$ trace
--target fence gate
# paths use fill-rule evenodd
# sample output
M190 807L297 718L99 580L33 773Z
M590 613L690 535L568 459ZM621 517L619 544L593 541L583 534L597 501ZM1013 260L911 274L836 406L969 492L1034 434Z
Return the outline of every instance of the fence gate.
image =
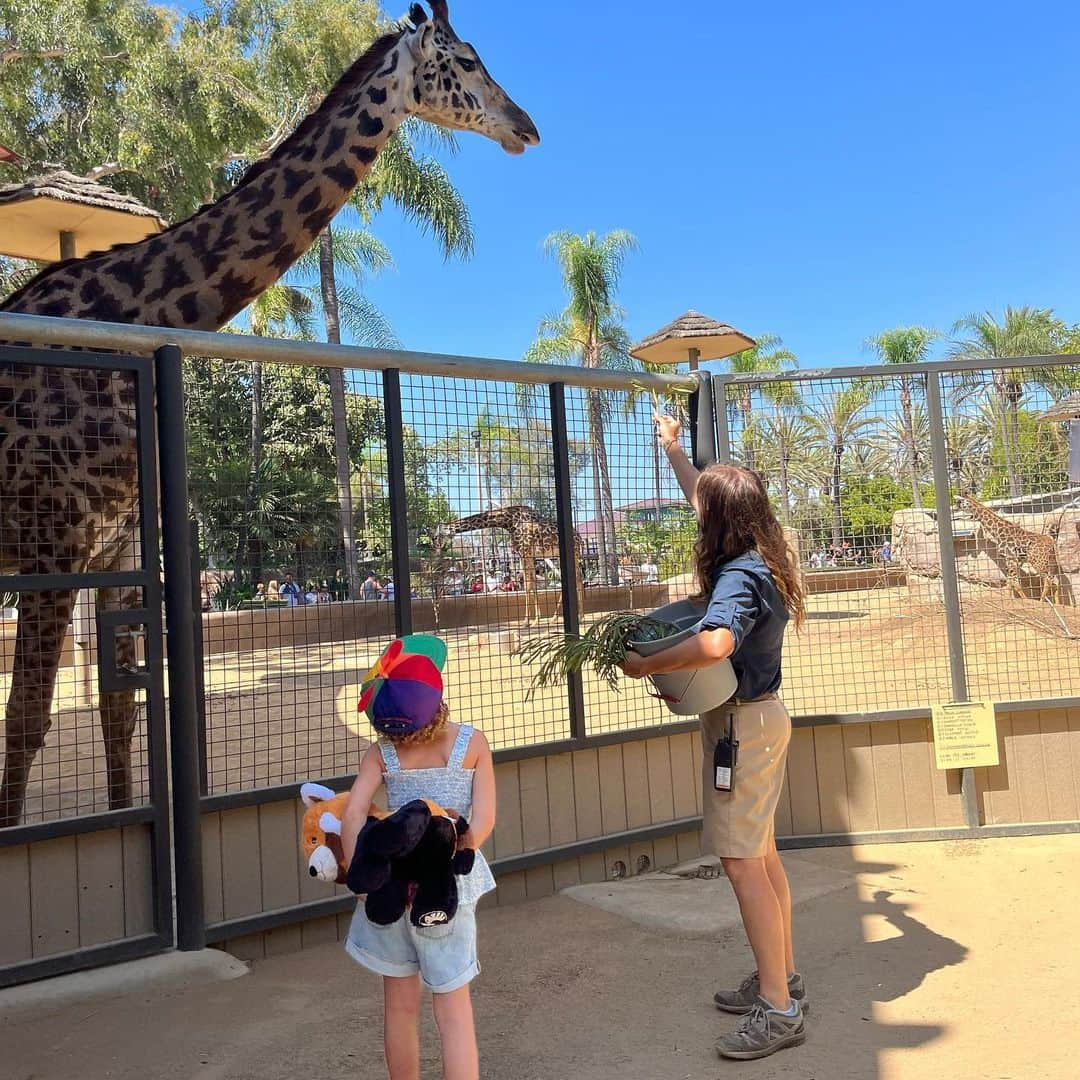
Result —
M174 940L166 736L154 358L0 347L0 443L5 471L0 518L4 619L0 623L0 690L7 701L4 756L8 781L13 781L28 752L40 745L26 771L26 789L17 821L0 828L0 986L147 955L172 946ZM124 523L106 522L98 530L98 545L108 553L80 573L18 573L34 563L45 569L50 547L61 540L45 515L65 513L49 495L54 484L59 492L81 452L99 452L89 474L105 491L131 490L133 515ZM46 624L74 592L74 619L64 638L45 739L36 736L34 701L49 680ZM15 605L29 624L35 614L44 627L39 639L16 642ZM113 423L96 412L104 402L120 401L123 423ZM18 794L10 785L0 809L17 810ZM125 776L125 748L130 744L130 772Z

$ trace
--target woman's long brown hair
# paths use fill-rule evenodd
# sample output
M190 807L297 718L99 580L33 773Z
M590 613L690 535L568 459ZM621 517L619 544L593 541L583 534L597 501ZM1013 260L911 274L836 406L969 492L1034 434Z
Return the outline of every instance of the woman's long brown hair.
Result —
M804 594L796 556L787 543L782 528L773 511L764 485L757 473L739 466L712 465L700 474L696 490L700 525L695 554L698 599L705 599L711 594L717 569L722 564L756 549L771 572L779 593L798 630L805 619Z

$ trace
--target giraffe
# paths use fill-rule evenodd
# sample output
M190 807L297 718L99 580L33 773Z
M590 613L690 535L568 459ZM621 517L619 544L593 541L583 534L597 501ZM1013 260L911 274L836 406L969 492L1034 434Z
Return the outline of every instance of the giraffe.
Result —
M1051 604L1058 602L1060 594L1059 568L1054 537L1050 535L1030 531L996 513L969 495L961 495L959 500L979 523L983 531L1006 564L1007 583L1017 598L1025 598L1020 582L1021 566L1027 565L1041 581L1040 602L1049 597Z
M525 625L531 625L534 617L538 623L542 620L536 569L537 560L543 558L557 558L559 554L559 539L557 525L528 506L516 505L507 507L489 509L444 525L438 530L435 540L436 557L441 554L454 536L464 533L493 528L504 530L509 534L511 549L522 559L525 581L526 615ZM578 597L579 612L584 614L584 596L582 579L579 568L583 553L581 538L574 532L575 560L573 570ZM557 604L553 619L558 618L560 605Z
M345 73L323 101L270 156L254 165L234 189L190 218L151 238L49 266L0 305L2 311L216 331L273 283L316 241L401 123L414 116L445 127L482 133L515 155L540 141L532 120L493 79L472 46L460 40L450 24L446 0L431 0L431 17L416 3L407 18L378 40ZM137 471L134 387L122 374L5 364L0 377L0 573L66 573L133 568ZM63 640L72 617L75 592L57 591L21 595L13 673L6 717L4 776L0 790L0 827L16 824L21 818L29 769L50 728L50 708ZM100 698L110 809L131 805L131 741L137 716L133 693L108 693ZM104 609L131 606L132 596L102 589L100 602ZM135 654L130 634L117 639L118 663L132 665Z

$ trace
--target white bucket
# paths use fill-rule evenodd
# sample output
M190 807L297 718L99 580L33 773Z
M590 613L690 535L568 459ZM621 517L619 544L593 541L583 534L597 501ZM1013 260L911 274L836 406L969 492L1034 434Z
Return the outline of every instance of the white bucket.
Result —
M681 716L699 715L721 706L736 693L737 679L729 659L723 659L705 668L656 675L649 677L658 694L672 713ZM679 633L654 641L628 642L629 647L643 656L653 656L687 639L695 633L705 611L690 601L684 600L664 606L649 614L651 618L681 627Z

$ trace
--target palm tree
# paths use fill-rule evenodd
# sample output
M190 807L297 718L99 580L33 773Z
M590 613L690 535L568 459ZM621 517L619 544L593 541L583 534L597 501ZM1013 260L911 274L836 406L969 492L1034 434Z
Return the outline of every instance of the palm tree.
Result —
M784 347L780 337L773 334L765 334L758 338L756 345L731 356L727 359L733 374L750 376L778 372L785 368L798 367L798 359L792 351ZM793 390L789 383L759 384L749 381L734 384L729 391L731 397L729 403L741 418L744 464L751 469L756 469L755 457L753 413L754 409L754 389L760 384L764 397L775 405L791 397Z
M365 227L389 200L424 232L434 235L445 257L470 257L474 241L470 216L465 202L438 161L417 151L421 140L455 153L457 145L452 133L413 118L400 127L384 147L371 171L352 194L343 214L357 216ZM317 244L295 265L296 274L316 274L327 342L339 345L343 328L358 344L384 348L400 347L392 328L361 288L364 277L393 265L390 253L366 228L348 228L331 224L320 234ZM348 451L345 373L339 368L326 369L331 395L331 417L335 446L337 487L342 542L350 595L359 595L360 579L356 547L351 474ZM347 270L352 280L348 286L338 281L338 266Z
M972 314L958 321L953 328L953 333L967 335L954 340L950 353L951 358L990 361L1004 358L1051 354L1060 351L1067 335L1067 328L1054 314L1052 309L1039 309L1026 306L1015 308L1010 306L1005 309L1003 322L999 323L991 313ZM995 369L991 375L999 406L1000 433L1010 495L1018 498L1022 493L1017 459L1020 451L1019 428L1019 409L1024 391L1024 373L1017 369Z
M233 561L234 571L239 579L243 566L248 565L253 581L261 575L263 546L254 521L264 475L264 402L263 365L254 361L250 366L251 377L250 388L251 403L248 471L245 483L245 501ZM303 291L279 281L257 297L248 310L251 334L262 337L287 337L310 341L313 336L313 302Z
M921 326L893 328L867 340L865 344L883 364L892 365L924 363L928 358L930 347L941 335L935 330ZM916 438L913 408L920 383L914 376L899 376L899 389L902 429L902 444L905 450L905 471L909 473L914 507L922 510L920 483L922 472L922 442Z
M832 513L832 543L838 549L843 541L843 524L841 494L842 484L842 469L845 451L854 450L866 440L866 431L878 422L878 418L865 416L876 389L869 379L856 379L842 389L834 391L824 400L809 409L807 418L818 438L827 446L830 455L828 487Z
M760 466L765 473L775 475L779 488L782 524L790 526L792 522L792 492L795 484L810 486L821 471L821 462L815 459L814 447L815 429L810 420L798 411L789 407L776 409L764 422Z
M625 230L615 230L600 238L591 231L582 236L566 232L555 232L545 240L545 251L558 260L569 302L562 314L541 321L537 338L524 356L527 362L578 363L586 369L609 368L631 371L637 366L630 354L630 340L623 323L624 313L613 300L627 254L638 249L636 238ZM600 581L614 585L618 579L617 541L605 429L610 407L610 396L592 388L586 391L587 420L592 454L594 500L599 526Z

